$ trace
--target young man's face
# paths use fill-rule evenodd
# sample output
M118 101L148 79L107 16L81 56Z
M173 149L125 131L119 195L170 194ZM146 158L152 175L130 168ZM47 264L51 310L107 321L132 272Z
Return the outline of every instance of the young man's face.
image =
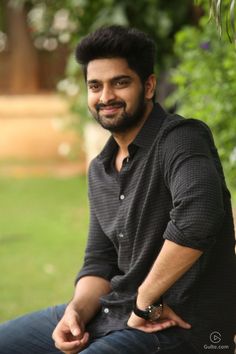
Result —
M89 62L87 69L88 106L90 111L96 120L100 123L102 127L111 131L112 132L123 132L137 125L142 118L146 109L146 98L145 89L138 75L128 67L128 64L125 59L119 58L108 58L104 59L96 59Z

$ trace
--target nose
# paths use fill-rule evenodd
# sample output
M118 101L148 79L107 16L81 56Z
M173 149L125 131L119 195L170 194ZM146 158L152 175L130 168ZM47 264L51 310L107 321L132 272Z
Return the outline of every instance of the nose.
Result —
M115 99L115 94L113 90L110 86L104 86L102 91L101 94L100 99L99 99L101 103L106 104Z

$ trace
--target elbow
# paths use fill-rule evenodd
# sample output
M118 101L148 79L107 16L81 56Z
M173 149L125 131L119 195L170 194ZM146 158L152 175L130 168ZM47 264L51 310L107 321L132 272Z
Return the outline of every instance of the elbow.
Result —
M197 249L203 252L212 247L215 243L217 241L217 237L221 230L224 221L225 211L221 208L216 208L210 211L201 209L201 213L192 213L188 210L187 214L180 217L174 216L172 212L171 219L168 224L163 237L184 246L192 248Z

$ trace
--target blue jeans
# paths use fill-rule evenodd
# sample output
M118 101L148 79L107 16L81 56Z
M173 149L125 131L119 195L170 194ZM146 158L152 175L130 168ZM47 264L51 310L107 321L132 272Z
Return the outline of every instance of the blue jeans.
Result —
M0 325L0 354L58 354L62 352L55 348L54 343L51 337L53 331L58 322L63 315L66 305L58 305L60 306L51 307L47 309L29 314L4 323ZM79 353L86 354L153 354L157 353L164 354L193 354L194 350L185 343L172 335L168 335L168 330L150 334L138 330L128 329L113 332L103 337L91 340L87 348Z

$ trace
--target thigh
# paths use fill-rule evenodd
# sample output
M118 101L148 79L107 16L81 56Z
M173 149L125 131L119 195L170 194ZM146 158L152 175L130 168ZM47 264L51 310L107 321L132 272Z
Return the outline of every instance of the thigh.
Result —
M0 354L57 354L61 353L55 348L54 343L51 337L52 333L58 322L63 315L66 305L61 305L52 307L26 315L9 321L4 323L0 324Z
M170 335L166 332L148 333L133 329L124 329L126 330L116 331L111 333L103 337L96 339L90 343L88 347L79 354L157 354L185 354L183 351L183 341L177 337ZM186 354L190 354L189 352Z

